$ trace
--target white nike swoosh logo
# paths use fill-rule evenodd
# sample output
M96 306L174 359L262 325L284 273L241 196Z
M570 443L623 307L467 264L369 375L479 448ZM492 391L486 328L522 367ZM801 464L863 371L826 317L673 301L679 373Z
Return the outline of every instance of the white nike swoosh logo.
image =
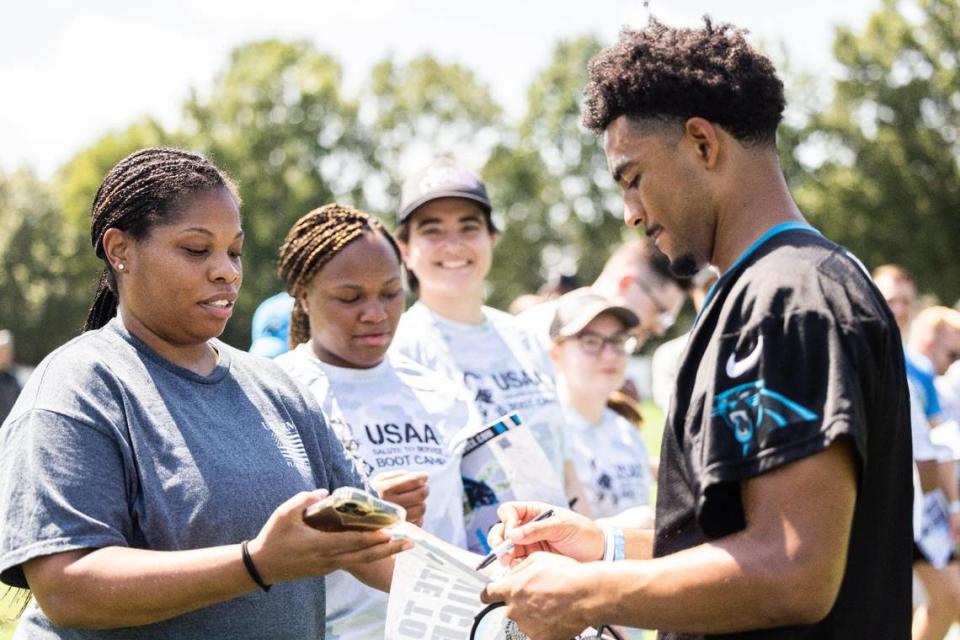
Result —
M763 340L762 335L758 337L757 343L751 353L741 360L736 360L735 353L731 353L726 363L725 371L729 378L737 378L755 367L759 361L762 352Z

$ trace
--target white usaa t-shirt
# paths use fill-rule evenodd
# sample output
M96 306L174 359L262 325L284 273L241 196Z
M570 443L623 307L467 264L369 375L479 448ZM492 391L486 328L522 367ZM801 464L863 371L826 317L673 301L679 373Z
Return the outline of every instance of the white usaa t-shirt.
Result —
M464 393L449 381L400 354L389 353L383 362L371 369L351 369L332 366L317 359L308 344L301 344L294 350L277 358L277 362L296 379L306 385L320 403L329 424L348 450L358 455L367 477L394 470L427 471L429 492L423 528L444 540L465 548L462 483L459 470L461 456L447 449L452 435L463 428L475 428L477 420ZM330 640L383 639L388 595L364 585L347 572L339 571L326 576L327 592L326 637Z
M613 516L627 509L640 506L649 505L653 479L647 447L638 429L624 418L609 408L604 410L599 424L590 423L572 408L568 408L567 417L573 436L574 464L579 481L583 486L594 518Z
M461 382L467 389L484 423L488 423L512 412L518 413L544 451L559 477L563 479L563 463L572 457L565 434L564 414L557 395L553 368L546 353L532 334L520 325L513 316L488 307L483 308L485 320L481 325L469 325L448 320L430 311L422 302L417 302L402 317L392 349L407 355L428 368Z

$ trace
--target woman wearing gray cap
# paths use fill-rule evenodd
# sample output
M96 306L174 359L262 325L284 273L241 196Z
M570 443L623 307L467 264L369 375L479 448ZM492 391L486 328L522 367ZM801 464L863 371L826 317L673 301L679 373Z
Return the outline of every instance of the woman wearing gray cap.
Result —
M628 308L616 305L585 286L559 298L555 316L550 327L551 346L550 355L558 374L559 395L565 409L577 475L584 488L589 506L595 517L629 517L633 526L652 526L653 518L650 496L653 479L647 447L637 427L610 405L615 401L612 397L622 385L625 378L628 356L636 345L637 339L630 331L639 324L638 317Z
M486 278L490 270L497 231L491 218L491 205L484 185L474 173L443 158L406 180L398 220L397 236L413 288L420 298L402 317L393 347L429 368L438 371L466 386L485 422L516 410L545 452L568 498L578 497L580 492L565 435L563 411L558 401L550 361L541 346L509 315L483 305ZM486 540L469 540L471 547Z

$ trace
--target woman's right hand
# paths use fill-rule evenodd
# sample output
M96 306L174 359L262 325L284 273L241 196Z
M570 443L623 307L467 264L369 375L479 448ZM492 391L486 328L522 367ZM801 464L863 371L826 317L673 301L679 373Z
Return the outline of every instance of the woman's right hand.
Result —
M593 561L602 559L604 548L604 533L596 523L588 518L572 511L537 502L509 502L499 505L497 513L501 521L492 527L488 534L488 545L494 548L509 538L516 544L515 548L500 560L510 566L539 550L564 555L579 561ZM532 522L540 513L553 508L553 515L541 521Z
M272 514L257 536L247 545L253 562L266 584L282 583L309 577L326 575L336 570L346 569L354 565L373 563L410 548L412 543L401 540L391 541L391 534L384 530L359 532L352 531L328 532L316 530L303 521L303 511L329 494L326 489L310 492L301 492L280 505Z
M406 520L418 526L422 526L426 508L425 502L429 492L427 473L402 470L395 470L382 473L370 479L370 484L378 493L382 499L403 507L406 511Z

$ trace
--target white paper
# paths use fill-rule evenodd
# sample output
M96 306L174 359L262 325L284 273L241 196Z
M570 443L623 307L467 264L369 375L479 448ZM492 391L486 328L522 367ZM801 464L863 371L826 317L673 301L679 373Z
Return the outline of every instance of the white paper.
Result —
M562 482L540 446L517 414L513 413L470 433L462 433L455 436L456 446L462 450L461 474L467 499L464 511L468 548L472 551L486 554L489 550L486 539L489 529L498 522L497 509L499 504L511 501L539 501L562 507L567 506Z
M490 578L472 569L483 560L481 556L453 546L420 529L403 523L395 528L393 537L408 539L415 543L414 548L397 555L387 612L385 640L429 639L448 640L468 640L474 622L474 618L485 606L480 600L480 594Z
M384 640L468 640L476 618L486 607L480 600L480 595L486 584L492 581L491 575L500 575L506 570L497 562L482 573L475 571L483 556L458 548L408 523L402 523L393 528L393 538L414 541L415 547L395 556L395 568L390 590ZM475 640L524 640L528 637L517 630L516 625L505 617L505 607L498 607L484 616L475 636ZM589 627L578 638L595 638L596 631Z

